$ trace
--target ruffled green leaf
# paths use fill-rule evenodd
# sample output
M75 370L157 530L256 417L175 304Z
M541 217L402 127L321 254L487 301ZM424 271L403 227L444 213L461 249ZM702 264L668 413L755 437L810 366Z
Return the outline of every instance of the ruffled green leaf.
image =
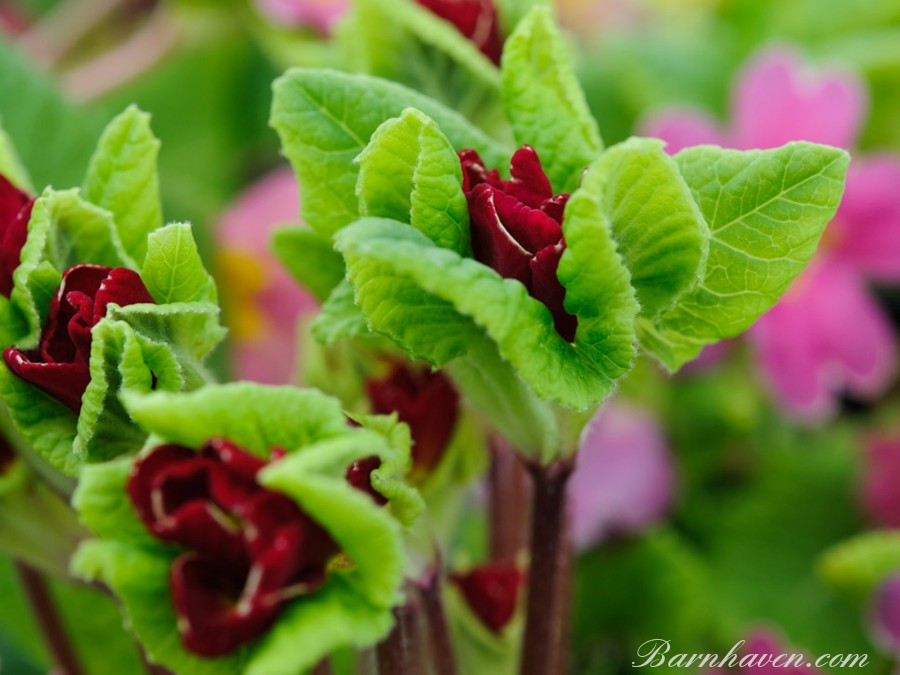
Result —
M217 294L215 282L205 269L192 234L191 225L184 223L168 225L153 232L146 243L147 253L140 272L143 281L153 298L160 304L202 302L217 303Z
M432 119L414 109L405 109L400 117L386 121L375 131L369 144L358 159L360 169L357 187L361 215L387 218L410 223L438 245L455 251L463 256L470 255L468 202L462 188L462 172L457 153Z
M292 69L275 83L271 124L279 134L284 152L293 166L301 186L303 219L321 234L329 236L359 216L356 188L358 168L354 161L364 149L378 126L388 119L399 116L405 108L416 108L435 120L455 149L476 148L490 165L506 166L512 151L497 144L455 112L421 94L394 83L375 78L326 70Z
M597 159L603 147L597 124L591 114L573 68L567 56L567 48L557 27L551 10L547 7L535 7L521 22L506 43L502 61L503 97L507 116L512 126L518 144L528 144L535 148L556 192L571 192L576 189L584 169Z
M357 0L338 34L339 42L351 70L362 72L400 83L424 94L456 110L486 130L506 131L501 94L500 74L496 66L450 23L438 17L412 0Z
M820 575L833 587L861 599L867 597L890 575L900 571L900 533L893 531L876 531L862 534L839 544L827 551L820 561L819 568Z
M313 390L304 390L288 387L270 387L244 382L204 388L193 392L177 394L162 392L146 395L124 394L125 405L135 421L148 431L168 440L190 447L197 447L210 438L220 437L227 438L259 456L267 458L274 447L281 447L288 451L346 433L346 419L342 413L340 403Z
M7 178L9 181L21 189L29 192L33 192L34 188L27 171L21 161L16 151L13 143L6 131L0 125L0 174Z
M29 235L21 255L21 263L14 273L15 287L12 292L11 299L28 323L28 334L22 338L5 340L21 347L29 347L36 344L52 298L61 280L62 273L74 264L85 263L136 268L134 261L125 253L110 213L85 201L76 190L56 191L48 187L34 205L29 226Z
M642 316L652 318L671 306L680 295L694 286L703 270L708 249L709 229L675 163L664 151L662 142L654 139L633 138L608 150L591 167L583 182L583 189L600 195L620 254L631 275L631 283L636 291Z
M367 333L369 329L365 316L355 304L353 286L345 279L336 286L322 307L320 312L311 325L312 335L320 342L324 344L332 344L340 340L353 338Z
M277 229L272 236L271 249L275 255L297 282L312 293L319 302L324 302L335 288L344 279L345 271L343 259L334 249L330 237L324 237L312 230L302 227Z
M191 654L183 648L176 629L176 618L169 587L169 569L178 549L172 548L166 555L158 547L146 548L116 541L89 540L81 545L72 560L71 569L74 575L88 581L98 581L109 587L121 600L127 626L138 636L150 659L182 675L241 675L245 670L250 648L245 647L224 658L210 659Z
M343 253L357 302L373 329L391 338L411 356L439 366L467 352L486 334L497 344L500 356L511 363L523 381L542 399L556 401L579 410L597 403L612 390L613 380L629 369L631 356L629 334L637 308L625 269L613 257L603 258L604 252L614 256L615 252L607 231L581 219L579 200L572 196L565 220L573 226L572 237L565 230L569 248L560 265L560 278L576 301L566 305L579 311L579 327L574 345L565 341L556 332L550 312L543 304L530 297L522 283L503 279L490 268L438 246L409 225L382 219L362 219L336 236L336 248ZM583 248L597 267L608 261L619 268L603 268L599 285L592 284L587 298L590 265L586 262L564 279L566 256L573 260Z
M704 278L695 290L681 297L672 310L663 314L655 323L642 319L639 328L642 345L672 371L696 356L705 345L739 334L773 306L811 258L821 235L839 205L849 158L846 151L797 141L777 149L742 152L710 146L690 147L674 157L709 225L711 239Z
M112 213L125 250L136 260L142 260L147 251L147 235L163 224L157 172L157 157L160 144L150 129L150 116L132 105L108 124L91 159L83 184L83 194L88 201Z

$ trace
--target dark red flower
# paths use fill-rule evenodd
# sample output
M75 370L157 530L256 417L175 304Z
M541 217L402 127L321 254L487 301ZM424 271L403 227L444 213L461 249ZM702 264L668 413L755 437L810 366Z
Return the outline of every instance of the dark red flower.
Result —
M459 153L463 171L463 189L468 199L473 252L477 260L491 267L503 277L515 279L524 284L532 296L546 305L553 316L556 329L563 338L572 342L577 326L577 318L564 310L565 289L556 277L559 260L566 247L562 229L564 209L571 195L565 194L555 195L534 149L525 145L512 156L510 181L501 180L496 170L488 171L477 152L473 150L464 150Z
M493 0L418 0L419 4L430 10L434 14L451 23L485 55L496 64L499 64L502 51L502 40L500 35L497 11Z
M453 574L450 578L460 589L473 613L478 616L485 626L495 634L499 634L515 614L519 590L523 586L525 578L519 567L511 563L488 563L463 574Z
M375 502L380 506L386 504L388 500L385 497L375 490L371 483L371 475L374 470L378 469L381 464L381 459L376 456L370 456L353 462L346 471L346 479L351 486L370 495Z
M289 600L316 591L325 581L328 563L340 550L330 535L286 496L260 486L255 477L267 463L226 440L213 439L197 451L178 445L161 445L137 461L127 484L127 492L141 520L155 537L188 549L174 560L170 573L170 585L180 633L185 647L196 654L213 657L224 655L267 632Z
M422 477L429 474L440 460L453 434L459 413L459 401L457 391L444 375L426 368L414 367L396 361L385 378L368 380L366 387L374 414L387 414L397 412L399 420L409 425L413 443L412 450L412 477Z
M83 264L69 268L64 274L50 307L47 320L42 330L38 348L24 352L12 346L5 350L3 356L6 365L20 378L41 389L77 413L80 412L82 395L90 381L89 361L92 341L92 329L105 315L109 304L126 305L155 302L138 274L130 269Z
M0 295L9 298L13 288L13 274L20 262L21 251L25 244L27 237L27 229L35 199L23 191L18 189L4 176L0 174Z

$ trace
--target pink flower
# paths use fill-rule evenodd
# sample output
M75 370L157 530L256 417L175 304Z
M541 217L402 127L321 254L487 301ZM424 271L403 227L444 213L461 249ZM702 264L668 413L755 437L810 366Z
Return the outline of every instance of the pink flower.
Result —
M310 27L325 35L329 35L338 21L342 18L349 8L349 0L255 0L255 4L259 12L273 22L290 26L305 27Z
M315 301L294 282L269 251L269 237L274 226L298 221L299 198L296 180L290 169L284 168L272 172L251 186L222 214L217 234L219 245L217 264L227 318L232 334L235 377L271 384L289 383L295 374L297 357L297 320L301 313L315 308Z
M729 671L749 675L820 675L822 671L813 667L808 657L797 649L786 646L779 638L770 631L758 630L750 635L734 659L723 665L728 665L730 669L717 668L706 671L707 675L723 675ZM735 669L733 665L741 664Z
M860 500L864 511L873 522L879 526L889 528L900 528L900 490L896 489L900 481L900 436L875 436L866 440L862 462L862 472L860 488Z
M876 591L872 601L870 612L870 621L871 631L876 643L886 652L896 655L900 655L900 575L894 574L885 581Z
M590 423L578 454L576 468L570 480L569 493L572 516L572 534L575 545L582 549L595 545L612 535L641 531L666 513L673 502L675 481L673 464L658 424L648 412L624 403L614 401L605 405Z
M867 290L867 281L900 281L900 159L884 155L855 158L848 176L843 202L826 232L815 260L776 307L763 317L749 333L764 380L789 414L804 422L821 422L836 410L839 395L846 392L864 400L882 395L894 374L896 355L888 318ZM805 140L849 148L854 145L866 112L867 100L863 83L853 74L838 68L805 69L795 53L785 48L773 48L756 55L739 75L732 100L732 122L722 128L704 113L683 108L659 112L643 125L643 133L664 138L673 153L689 145L712 143L742 149L776 147L793 140Z

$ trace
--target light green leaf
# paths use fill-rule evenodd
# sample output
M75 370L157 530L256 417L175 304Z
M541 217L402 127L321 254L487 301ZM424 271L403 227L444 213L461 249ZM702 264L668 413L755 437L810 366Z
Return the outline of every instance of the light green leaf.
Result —
M319 302L324 302L344 277L345 273L343 258L334 250L330 237L324 237L312 230L302 227L290 227L275 230L271 240L271 249L293 278L314 295Z
M217 303L217 295L215 283L204 267L195 243L190 225L185 223L168 225L151 233L147 243L147 254L141 270L141 276L149 292L158 303L199 302Z
M596 220L566 217L575 224L567 255L590 251L597 269L608 261L618 265L618 270L603 268L596 286L585 272L577 279L563 279L563 261L560 266L560 278L574 296L580 322L574 345L563 340L555 330L551 314L544 305L529 296L525 287L517 281L504 279L488 267L436 245L411 226L382 219L363 219L337 234L336 247L344 254L357 302L373 329L393 339L413 358L420 358L438 366L466 353L486 334L496 343L501 357L511 363L523 381L543 400L556 400L568 407L582 409L600 402L612 389L613 380L629 369L631 354L628 338L637 308L624 268L614 259L596 253L606 244L608 254L615 254L607 231L596 228ZM586 235L592 226L601 234L592 240ZM579 200L572 199L568 207L578 209Z
M160 144L150 129L150 116L132 105L108 124L91 159L83 184L83 194L88 201L111 212L125 249L136 261L144 258L147 248L147 235L163 224L157 172L157 157Z
M455 251L463 256L470 255L468 204L462 189L462 170L456 152L434 121L415 109L405 109L399 118L386 121L375 131L369 144L358 159L360 169L357 187L361 215L387 218L410 223L438 245Z
M21 262L14 274L15 287L10 297L27 321L29 330L28 335L20 339L19 346L28 347L37 343L41 327L63 272L74 264L89 263L113 267L122 266L134 268L135 264L123 249L110 213L85 201L76 190L56 191L48 187L34 205L29 226L29 235L21 255Z
M338 33L338 41L350 70L377 76L408 86L454 109L486 130L508 136L508 129L503 110L499 69L478 48L449 22L440 18L413 0L357 0Z
M22 163L16 151L13 143L6 131L0 125L0 174L7 178L13 184L20 189L29 192L34 192L34 188L27 171Z
M695 290L681 297L672 310L663 314L655 324L642 319L638 332L644 347L672 371L696 356L705 345L740 334L775 304L812 256L821 235L840 203L849 156L839 149L796 141L778 149L742 152L709 146L690 147L674 157L709 225L711 237L704 279Z
M528 144L535 148L556 192L573 192L577 187L584 169L598 157L603 148L597 124L590 112L567 54L567 48L558 30L551 10L546 7L535 7L521 22L505 45L502 63L504 104L518 144Z
M179 549L173 548L163 554L159 547L147 548L117 541L88 540L81 545L72 560L71 567L73 574L87 581L98 581L110 588L121 599L127 625L137 636L153 662L162 664L181 675L239 675L244 674L250 647L244 647L227 657L215 659L200 657L189 652L183 647L176 629L176 618L169 588L169 568Z
M377 127L386 120L397 116L410 107L421 110L438 124L455 149L473 148L478 150L489 165L507 165L512 152L488 138L457 113L418 93L394 83L371 77L326 70L292 69L275 83L271 124L279 134L284 152L293 165L301 186L303 219L321 234L329 236L358 217L358 201L356 195L358 168L354 161L366 146Z
M671 306L680 295L694 285L703 271L708 250L708 227L675 163L663 150L663 143L657 140L632 138L607 150L600 159L591 166L581 186L584 190L599 195L620 254L631 275L631 283L636 290L642 316L652 318Z
M893 531L874 531L859 535L835 546L825 553L819 564L819 571L824 580L833 587L861 599L867 598L889 575L900 572L900 533Z
M313 390L304 390L288 387L269 387L246 382L207 387L193 392L176 394L161 392L145 395L126 393L122 396L126 407L135 421L147 430L173 442L196 448L210 438L219 437L227 438L257 455L267 458L274 447L281 447L290 451L309 444L345 433L347 428L340 403Z
M355 303L353 287L347 280L342 280L334 289L311 326L313 336L320 342L324 344L331 344L339 340L351 338L368 333L368 325L364 315Z

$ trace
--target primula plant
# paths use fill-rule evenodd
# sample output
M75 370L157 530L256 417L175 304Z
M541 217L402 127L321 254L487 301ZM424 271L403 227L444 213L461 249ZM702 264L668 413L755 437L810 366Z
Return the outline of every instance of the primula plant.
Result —
M164 220L151 117L132 105L105 126L77 188L34 184L10 137L0 133L0 548L15 558L59 668L72 675L103 667L80 664L52 619L44 577L76 580L115 602L131 648L147 672L178 674L562 675L567 669L574 553L642 530L674 508L678 467L667 432L700 410L688 395L666 419L662 393L642 403L609 399L637 379L636 392L679 371L711 346L742 334L770 311L804 271L841 202L850 157L842 148L786 137L763 143L717 134L717 145L666 144L666 132L606 145L549 2L538 0L356 0L350 3L258 1L244 16L265 46L285 55L290 30L302 31L343 69L292 67L274 83L270 122L297 180L285 165L220 214L220 250L209 252L195 225ZM823 559L823 579L836 586L862 587L872 598L871 620L886 649L897 651L897 564L871 575L872 559L900 561L894 534L851 539ZM685 593L707 598L679 533L648 537L626 567L650 586L656 572ZM203 261L216 256L238 375L267 382L229 382L225 359L210 358L225 339L216 283ZM868 479L864 499L871 512L893 524L890 479ZM740 625L752 644L774 650L794 639ZM169 184L191 205L205 201L183 171ZM254 170L255 149L225 154L244 179ZM679 523L705 547L706 517ZM748 481L750 463L738 456L726 478ZM283 220L267 251L260 250L270 225ZM892 472L892 454L871 455ZM608 608L617 631L620 605ZM204 146L199 134L183 154Z
M313 228L280 237L317 244L297 249L296 270L329 268L338 280L341 262L326 250L329 239L342 257L346 277L335 285L312 331L325 342L375 332L390 339L409 356L446 369L463 393L516 448L533 474L535 487L529 593L522 673L552 673L561 647L553 638L562 607L555 589L564 517L564 493L584 419L612 392L642 349L673 372L697 356L705 346L741 333L769 309L803 269L840 200L849 156L835 148L797 141L773 150L734 151L712 146L690 147L669 158L659 140L635 138L605 149L570 66L550 11L537 7L522 20L504 46L500 75L507 128L493 138L438 102L388 81L321 70L291 70L276 83L273 121L300 181L303 219Z

